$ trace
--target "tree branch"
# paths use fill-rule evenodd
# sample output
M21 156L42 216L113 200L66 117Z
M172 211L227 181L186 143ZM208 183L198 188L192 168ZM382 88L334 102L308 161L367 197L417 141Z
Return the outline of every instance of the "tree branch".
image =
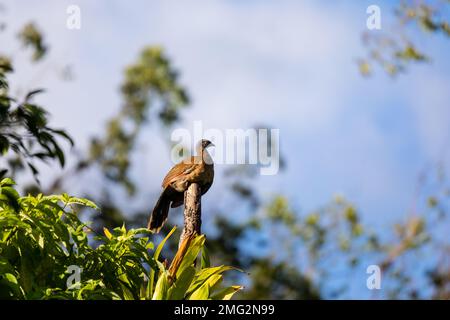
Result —
M185 239L195 234L200 235L201 233L201 192L200 187L197 183L192 183L188 188L184 195L184 227L179 243L179 248Z

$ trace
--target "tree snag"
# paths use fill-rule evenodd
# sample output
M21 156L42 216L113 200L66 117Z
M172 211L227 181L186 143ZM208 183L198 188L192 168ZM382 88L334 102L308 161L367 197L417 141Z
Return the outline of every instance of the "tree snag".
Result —
M184 228L181 235L179 242L179 248L184 240L194 235L201 235L201 193L200 186L196 183L191 183L184 195Z

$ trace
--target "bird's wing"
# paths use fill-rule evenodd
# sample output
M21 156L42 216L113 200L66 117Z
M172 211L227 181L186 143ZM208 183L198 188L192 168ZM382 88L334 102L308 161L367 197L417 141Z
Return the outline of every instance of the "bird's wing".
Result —
M175 180L180 177L188 174L192 172L197 166L195 162L195 158L191 157L190 161L184 161L179 163L173 167L172 168L165 177L162 183L162 187L165 188Z

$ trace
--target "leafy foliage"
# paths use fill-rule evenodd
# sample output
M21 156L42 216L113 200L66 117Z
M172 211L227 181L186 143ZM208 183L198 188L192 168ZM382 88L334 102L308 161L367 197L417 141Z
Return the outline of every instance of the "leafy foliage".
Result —
M426 50L419 49L417 43L421 43L412 38L410 30L418 27L422 32L440 34L450 38L450 21L447 19L450 8L450 3L446 0L433 0L429 1L423 0L418 1L410 0L404 0L399 2L395 9L396 19L396 25L389 31L376 30L363 33L363 42L366 47L368 52L365 58L358 59L358 65L360 73L365 76L372 75L375 65L379 66L389 75L394 76L405 71L407 66L414 62L426 62L431 60L424 51Z
M158 261L159 272L159 276L152 296L154 300L178 300L182 299L195 300L229 300L238 291L243 288L240 286L221 287L224 272L235 268L223 265L216 267L209 266L209 258L205 248L205 235L188 237L181 245L168 270L164 264ZM174 227L157 249L155 255L155 259L165 243L175 229ZM200 266L195 269L195 263L201 252L201 258ZM150 274L150 286L153 282L154 273Z
M142 50L137 62L127 67L125 73L125 79L121 87L121 91L123 98L123 105L118 115L114 117L108 122L105 136L101 138L94 138L91 143L90 152L88 163L93 162L99 163L106 177L110 180L124 185L130 194L134 193L134 185L127 172L130 166L130 156L143 125L148 119L149 109L161 106L157 116L166 127L172 124L179 119L178 113L189 101L186 91L179 85L177 73L173 70L168 59L160 47L149 47Z
M18 35L19 38L25 47L31 47L33 51L32 60L37 61L43 58L46 53L48 49L46 44L44 42L42 34L34 23L27 23L23 28Z
M33 97L44 91L41 89L31 91L27 94L22 102L18 103L15 98L11 97L8 93L8 85L6 74L13 70L11 63L6 57L0 57L0 151L2 155L7 155L10 150L14 154L14 158L10 159L9 164L12 171L22 167L26 164L37 179L38 171L33 163L34 158L44 161L55 159L59 162L62 167L65 163L65 155L58 141L58 137L67 141L73 146L73 140L64 130L51 128L48 124L48 114L43 108L37 105L32 102ZM8 170L3 168L0 173L0 177L5 175Z
M96 205L89 200L71 197L66 194L47 196L42 195L21 197L14 188L14 182L7 177L0 182L0 298L29 299L197 299L228 299L241 287L221 288L222 273L233 268L224 266L214 267L203 265L196 269L193 264L204 246L205 236L200 236L192 239L192 243L187 243L177 255L170 269L166 269L164 264L157 260L165 242L175 229L169 234L152 255L153 243L148 239L149 231L145 228L128 230L123 226L110 231L105 228L104 235L92 235L92 229L77 218L77 208L81 206L98 209ZM76 267L80 272L80 281L72 283L70 279L72 267Z

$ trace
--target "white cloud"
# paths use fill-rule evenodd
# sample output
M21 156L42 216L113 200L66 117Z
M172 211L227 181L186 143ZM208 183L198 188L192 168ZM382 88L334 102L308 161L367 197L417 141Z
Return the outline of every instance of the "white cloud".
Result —
M149 19L149 28L158 41L164 42L183 70L183 77L193 93L195 108L188 115L189 120L202 119L206 116L213 126L251 125L255 122L270 121L276 125L290 124L299 129L325 125L331 120L338 106L335 101L351 89L351 82L346 80L350 74L347 69L352 68L352 56L347 54L358 45L357 32L344 19L324 10L318 6L297 2L288 2L284 5L265 3L246 5L220 1L210 1L180 4L168 1L153 11L154 19ZM354 39L348 34L355 34Z

